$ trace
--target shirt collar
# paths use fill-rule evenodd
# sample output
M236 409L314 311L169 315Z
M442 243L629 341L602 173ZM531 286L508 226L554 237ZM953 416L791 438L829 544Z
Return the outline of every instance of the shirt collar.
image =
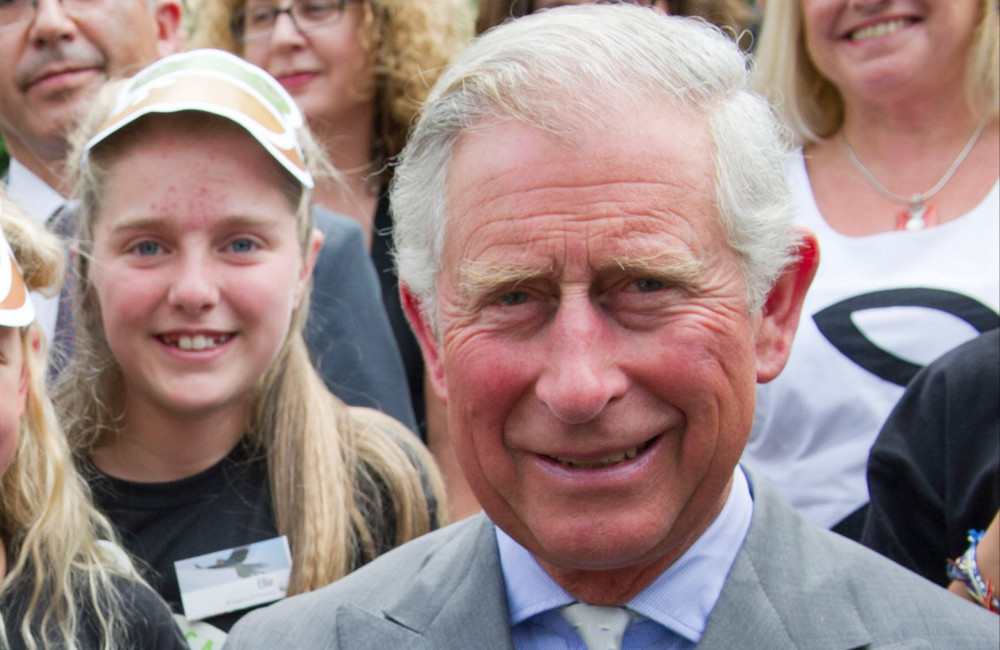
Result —
M9 165L7 179L9 196L19 207L33 217L37 222L44 225L51 216L64 205L66 199L39 177L17 160L12 158Z
M700 640L710 614L721 593L726 578L745 537L752 517L753 505L748 484L742 470L736 467L730 492L722 511L690 548L651 584L626 604L628 608L696 643ZM575 599L552 580L529 551L496 526L495 529L512 627L540 613L572 603Z

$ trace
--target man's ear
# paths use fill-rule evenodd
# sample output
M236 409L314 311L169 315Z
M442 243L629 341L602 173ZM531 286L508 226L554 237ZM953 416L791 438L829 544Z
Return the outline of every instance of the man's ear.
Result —
M161 58L179 51L183 49L182 36L180 28L183 12L181 0L156 0L154 11L154 17L157 28L157 54Z
M447 404L447 389L444 376L440 341L433 330L426 316L423 302L401 281L400 286L400 296L403 309L421 347L427 375L435 394L443 403Z
M806 228L796 227L799 236L796 257L782 272L763 304L756 344L757 370L757 382L764 383L771 381L779 374L786 364L798 325L804 299L816 273L819 262L819 246L814 234Z

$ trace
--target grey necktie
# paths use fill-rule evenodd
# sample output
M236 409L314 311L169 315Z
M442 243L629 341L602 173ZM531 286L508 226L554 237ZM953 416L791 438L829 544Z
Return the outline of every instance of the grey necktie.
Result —
M620 650L625 630L630 620L629 612L621 607L610 607L591 605L579 602L563 607L559 611L562 616L577 632L589 650Z
M54 383L59 374L69 361L74 351L73 308L73 294L75 279L70 248L75 229L75 205L68 202L58 208L49 218L46 225L51 231L59 235L66 244L67 260L67 271L64 283L60 290L57 317L53 339L50 348L48 374L49 384Z

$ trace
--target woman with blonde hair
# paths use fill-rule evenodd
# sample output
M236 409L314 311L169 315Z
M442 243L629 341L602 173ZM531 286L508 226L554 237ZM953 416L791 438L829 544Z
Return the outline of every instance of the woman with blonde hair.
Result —
M200 569L226 569L211 576L256 575L252 544L286 537L292 561L286 594L306 592L333 581L386 550L434 528L439 522L442 493L434 462L407 428L376 410L346 406L328 391L310 363L301 331L307 314L310 274L320 242L311 220L310 191L322 157L291 98L262 70L220 50L198 50L162 59L119 87L108 88L77 136L80 164L77 275L77 350L58 399L71 443L84 460L99 503L122 534L124 545L151 567L150 581L176 610L224 632L247 610L221 605L208 614L192 612L180 583L182 561L210 554L230 561L187 563Z
M1000 158L998 12L996 0L929 0L915 4L884 0L768 0L756 60L759 86L783 113L802 151L789 162L788 174L799 205L798 222L816 231L823 259L804 306L804 313L785 372L759 390L757 416L744 459L766 474L807 519L857 539L869 498L864 474L871 444L908 382L922 366L983 331L1000 326Z
M430 390L425 390L423 358L402 309L392 255L392 223L387 188L392 176L392 162L403 146L415 114L444 67L472 36L472 12L466 0L217 0L201 3L191 41L194 46L222 47L270 72L297 102L316 137L345 182L319 181L312 197L317 206L356 219L363 229L381 285L382 300L401 353L419 432L441 461L457 512L465 513L477 506L464 489L460 473L439 450L448 444L442 409Z
M40 328L36 322L28 291L52 289L62 280L65 254L57 238L17 211L0 190L0 393L4 398L0 405L0 648L117 649L127 647L178 649L187 647L163 602L131 570L105 517L92 506L88 486L75 471L72 458L45 387L45 351Z

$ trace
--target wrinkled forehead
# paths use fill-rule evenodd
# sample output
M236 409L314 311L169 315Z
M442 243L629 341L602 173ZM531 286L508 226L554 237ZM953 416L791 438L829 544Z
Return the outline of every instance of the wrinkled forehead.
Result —
M554 133L512 120L497 121L466 132L457 140L447 182L448 223L444 264L467 263L481 256L518 256L518 249L549 250L552 257L567 254L570 246L585 246L584 257L601 266L604 257L656 258L659 249L707 250L724 238L716 215L712 148L705 121L694 114L679 114L629 118L618 123L572 133ZM502 245L509 248L503 254L497 252Z
M656 186L673 196L642 195L645 199L661 201L691 200L714 194L715 168L714 144L706 117L687 109L665 106L647 116L624 113L591 122L582 117L553 126L547 121L529 121L511 117L482 121L460 133L454 142L444 184L447 213L453 217L461 211L478 211L479 203L515 197L518 208L530 203L541 207L555 199L571 199L584 189L592 201L599 202L605 193L629 183L637 190ZM464 222L459 220L449 224L450 230L462 228Z

